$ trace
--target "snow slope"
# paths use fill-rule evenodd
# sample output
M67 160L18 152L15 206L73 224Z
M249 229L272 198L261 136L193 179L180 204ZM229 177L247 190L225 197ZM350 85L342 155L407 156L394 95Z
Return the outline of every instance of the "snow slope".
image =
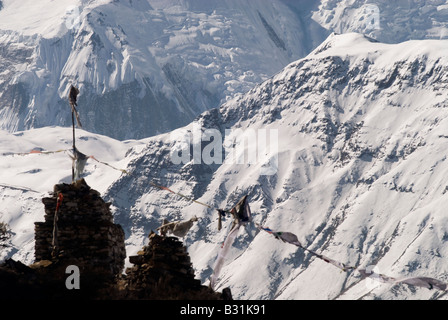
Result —
M82 0L60 0L58 1L44 0L38 2L29 0L22 0L18 1L12 0L2 0L3 5L1 9L0 30L11 30L19 32L26 36L32 36L38 34L50 38L56 37L61 35L67 31L66 23L69 25L66 18L70 15L70 9L81 5Z
M447 94L448 42L443 40L423 40L392 44L379 43L359 34L351 34L332 35L308 56L289 65L274 76L243 95L230 100L217 109L207 111L186 127L141 141L120 142L87 133L81 151L95 153L119 167L125 167L132 175L123 174L110 168L88 163L86 182L100 191L107 201L111 201L116 223L120 223L126 231L127 256L132 255L146 242L148 233L159 226L164 218L171 220L188 219L195 215L200 218L185 239L198 278L208 284L217 254L231 224L229 217L223 221L223 230L217 231L217 212L151 186L151 180L215 207L229 209L244 195L248 195L254 221L276 230L293 232L305 246L341 262L361 267L376 267L379 272L393 277L428 276L448 282L448 270L446 265L448 230L445 211L448 139L446 108ZM381 284L368 278L363 280L355 270L345 273L330 265L249 225L236 239L217 283L217 290L230 286L234 299L446 299L444 292L402 285ZM211 129L224 135L226 128L238 135L237 128L247 132L274 132L278 134L278 143L272 142L253 163L205 163L211 153L204 135L199 159L192 154L184 162L176 163L174 151L195 149L194 138L197 128ZM9 209L1 218L13 227L15 249L7 255L29 262L32 258L32 222L40 220L39 195L25 189L1 187L0 207ZM51 185L69 177L70 171L62 162L67 160L66 155L59 154L47 163L30 160L36 155L23 157L2 157L0 182L34 189L42 193L49 191ZM69 129L45 128L36 135L27 131L14 135L3 132L2 150L20 151L41 145L47 149L66 148L71 142ZM100 142L104 149L95 148Z
M0 261L9 256L28 264L34 260L34 222L43 221L44 209L41 199L53 190L54 184L71 182L72 151L60 151L72 149L72 128L48 127L14 133L0 131L0 152L1 156L0 167L0 221L7 223L13 233L11 240L12 247L0 250ZM100 161L108 163L118 168L127 166L126 152L132 146L144 145L144 140L137 141L131 140L122 142L107 137L76 129L76 145L79 150L88 156L92 155ZM120 176L121 172L93 160L88 159L85 169L85 175L89 177L89 186L103 193L110 184ZM30 154L31 150L44 151L56 151L52 154L36 153Z

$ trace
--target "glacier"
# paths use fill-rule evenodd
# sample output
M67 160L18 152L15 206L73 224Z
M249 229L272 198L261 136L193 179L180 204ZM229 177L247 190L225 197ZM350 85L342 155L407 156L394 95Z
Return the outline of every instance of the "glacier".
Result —
M309 11L299 15L295 9L281 1L267 1L244 2L232 0L220 1L151 1L141 0L99 1L75 0L53 1L5 0L0 11L0 52L2 56L0 80L0 128L12 132L55 125L70 126L70 112L66 100L70 84L80 88L79 104L83 110L81 121L87 130L121 140L142 138L169 131L187 124L202 112L218 106L235 95L246 92L256 84L268 78L289 63L306 55L328 35L327 31L312 20Z
M391 2L387 1L277 0L240 1L236 0L103 0L99 1L79 0L41 1L37 3L30 0L2 0L0 17L0 128L12 132L48 126L70 126L70 112L66 102L68 90L71 84L81 87L80 103L83 107L82 121L88 131L106 135L120 140L144 138L173 130L188 124L204 111L217 107L237 95L246 93L257 84L269 78L288 64L309 54L332 32L342 33L353 32L363 33L381 42L392 43L421 39L446 39L448 32L446 3L441 0Z

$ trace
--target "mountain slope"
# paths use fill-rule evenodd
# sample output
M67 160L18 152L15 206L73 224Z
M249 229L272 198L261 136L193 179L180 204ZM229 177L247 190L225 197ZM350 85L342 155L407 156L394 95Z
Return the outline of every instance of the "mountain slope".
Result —
M162 218L174 220L196 216L201 218L186 239L197 272L205 282L210 277L217 253L231 223L226 220L224 229L218 232L216 212L151 186L149 182L154 181L213 206L230 209L243 194L248 194L255 221L276 230L289 231L298 235L300 241L308 247L344 263L361 267L376 266L380 272L394 277L427 276L447 280L444 258L448 253L444 207L446 200L446 116L447 58L440 54L448 48L445 41L412 41L394 45L377 43L356 33L331 37L307 57L291 64L271 79L256 87L246 94L204 114L188 127L151 139L144 149L129 153L132 176L121 176L108 190L106 195L114 204L116 219L127 229L129 251L139 249L148 231L160 225ZM257 233L252 225L248 232L240 232L218 282L219 287L230 286L236 299L277 299L432 298L443 297L440 292L411 288L404 285L392 286L361 279L356 272L342 273L333 267L263 233ZM193 153L188 163L173 163L173 150L177 150L196 127L219 130L224 137L224 129L278 130L278 146L255 164L194 164ZM279 167L270 175L262 174L261 166L273 160L277 161Z
M85 179L90 186L102 192L104 199L111 201L116 223L121 224L126 232L127 255L132 255L146 243L149 232L160 226L163 219L173 220L199 218L184 240L199 278L206 284L210 278L219 249L231 226L231 219L227 217L218 231L218 212L151 186L152 181L217 208L230 209L244 195L248 195L254 221L276 230L293 232L305 246L343 263L361 267L376 267L379 272L393 277L426 276L448 282L446 264L448 231L444 209L446 198L447 117L446 113L448 60L443 54L448 48L447 42L434 40L411 41L392 45L377 42L358 34L331 36L306 57L295 62L245 94L228 101L219 108L207 111L186 127L140 141L120 142L85 133L80 150L104 159L119 168L126 168L131 175L121 174L108 167L88 163ZM401 285L392 286L361 278L355 270L345 273L297 248L258 231L252 223L239 233L218 279L216 290L229 286L235 299L446 299L444 292ZM21 164L16 158L2 158L2 179L17 189L2 187L1 207L9 209L0 218L10 224L15 234L12 242L17 248L7 254L19 260L32 259L32 230L25 226L37 220L39 195L33 196L24 187L47 191L64 176L69 178L69 172L60 158L45 162ZM219 147L210 152L211 135L230 138L223 151L233 150L232 136L265 132L267 145L250 140L244 148L245 161L220 163ZM70 130L48 134L45 127L31 142L27 132L8 136L16 142L1 145L5 153L13 144L16 152L36 145L48 149L70 145ZM198 130L202 130L202 143L197 144ZM96 147L100 142L110 146L101 150ZM250 156L257 153L256 161L249 162ZM45 175L47 184L39 185ZM61 135L67 138L65 142L58 140Z
M347 0L336 1L328 0L319 1L318 9L313 11L313 19L327 29L339 33L356 32L365 34L385 43L399 43L404 41L422 39L446 39L448 36L448 25L447 21L448 13L448 8L446 2L442 0L396 1L381 1Z
M0 13L0 53L3 58L0 76L0 128L14 131L51 125L68 126L71 120L66 98L71 83L80 87L79 105L82 111L81 120L87 130L119 139L142 138L186 125L202 112L219 105L236 94L246 92L256 84L266 79L289 63L307 54L312 48L306 38L310 32L308 26L314 25L312 33L315 45L323 40L327 32L313 24L309 13L299 15L281 1L268 1L244 2L232 0L220 1L204 1L196 0L182 1L112 0L94 1L80 0L40 1L38 5L28 0L5 0Z
M34 260L34 222L43 221L45 212L42 198L48 195L56 184L71 182L72 128L47 127L12 133L0 130L0 152L1 156L0 165L0 221L8 224L12 234L10 241L12 246L0 249L0 260L10 257L30 265ZM129 141L121 142L108 137L90 133L83 130L76 129L76 147L88 156L93 156L98 160L113 165L118 168L127 167L126 151L132 146L140 145L144 147L145 141ZM90 158L85 167L85 174L89 176L89 183L101 192L105 192L108 186L120 176L121 172L113 169ZM51 153L29 153L33 150Z

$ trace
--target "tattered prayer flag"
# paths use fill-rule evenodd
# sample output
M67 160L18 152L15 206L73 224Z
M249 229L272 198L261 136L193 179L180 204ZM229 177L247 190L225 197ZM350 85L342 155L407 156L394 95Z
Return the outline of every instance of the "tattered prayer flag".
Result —
M69 103L74 106L77 106L77 96L79 93L79 89L71 85L69 93Z
M82 128L81 122L80 121L78 112L76 108L77 104L77 96L79 93L79 89L73 86L70 87L69 96L69 101L72 111L72 112L76 118L77 122L79 127Z
M217 209L218 213L218 230L221 230L222 226L222 217L224 217L226 211L222 209Z
M225 259L235 239L238 234L240 227L243 226L251 221L251 213L249 205L247 199L247 195L240 199L236 206L230 210L234 218L234 220L230 231L222 245L217 258L214 269L213 273L210 279L210 286L213 290L216 284L216 281L224 264Z
M433 278L425 277L416 277L414 278L408 278L396 281L396 283L404 283L410 285L422 287L425 287L429 289L437 288L438 289L444 291L447 289L447 284L439 280Z
M264 227L256 223L255 225L261 230L265 231L273 235L278 239L295 245L307 251L318 258L337 267L343 271L355 270L359 272L363 278L369 277L380 282L394 284L403 283L415 286L424 287L430 289L436 288L443 291L447 290L448 284L437 279L426 277L415 277L402 279L398 279L381 274L376 273L372 271L368 271L367 269L359 269L347 265L338 261L329 258L304 247L300 243L297 238L297 236L289 232L278 232L266 227Z
M73 154L74 154L72 158L73 162L74 174L74 179L77 180L80 178L84 170L86 162L89 157L82 153L76 148L73 149Z
M57 226L58 217L60 209L63 199L63 194L59 192L54 217L53 223L52 244L53 249L52 250L52 257L56 257L57 256L59 252L58 237L57 238L58 232L58 224Z
M361 275L363 278L370 277L370 278L380 282L386 283L390 283L392 284L396 282L397 280L398 279L381 274L379 274L375 272L372 270L370 271L366 269L357 269L357 270Z
M179 237L184 237L191 228L192 227L194 222L199 220L198 219L195 215L194 217L190 219L185 221L181 221L171 222L165 221L163 225L160 227L156 229L159 230L162 235L166 235L166 233L171 233Z
M235 220L239 223L245 223L250 221L251 219L251 212L247 199L247 195L246 195L241 198L237 204L231 211L232 215L233 215Z
M173 191L166 187L162 186L159 187L163 190L164 190L168 191L172 193L175 193Z
M277 234L278 238L284 242L290 243L295 245L298 246L302 246L297 237L295 234L288 232L278 232Z
M356 271L358 271L363 278L369 277L372 279L385 283L394 284L398 284L403 283L409 285L426 288L430 290L436 288L443 291L447 290L447 284L437 279L432 278L428 277L413 277L401 279L398 279L381 274L376 273L372 271L368 271L365 269L360 269Z
M237 235L241 225L237 224L238 225L234 225L222 245L217 258L213 272L213 273L210 279L210 286L213 290L215 287L217 278L218 278L222 268L224 264L225 259Z
M296 235L292 233L288 232L274 231L272 229L264 227L258 224L255 224L258 228L267 232L275 236L275 238L279 239L283 241L294 245L301 248L306 251L307 251L318 258L326 262L331 264L344 271L346 271L353 268L342 263L324 256L304 247L299 241Z

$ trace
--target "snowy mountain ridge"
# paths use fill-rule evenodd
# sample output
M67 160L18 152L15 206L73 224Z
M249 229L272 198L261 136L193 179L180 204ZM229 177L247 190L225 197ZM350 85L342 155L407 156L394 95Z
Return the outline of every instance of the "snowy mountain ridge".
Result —
M365 34L382 42L389 43L399 43L404 41L422 39L447 39L448 33L448 25L447 21L448 9L446 1L442 0L394 1L389 1L379 0L375 1L355 0L342 0L338 1L326 0L319 1L318 9L313 11L313 19L326 29L339 33L356 32Z
M247 92L228 101L219 108L206 111L192 123L175 131L139 141L119 141L80 130L80 150L131 171L129 176L91 162L86 167L86 181L113 204L115 219L126 231L128 256L141 248L150 230L157 228L163 219L187 219L195 215L201 218L184 240L199 278L206 284L212 272L217 253L230 225L230 220L226 218L222 231L217 230L217 212L150 186L153 180L214 207L231 208L243 195L248 194L255 221L276 230L294 232L307 247L345 263L363 267L374 266L382 273L395 277L428 276L448 282L446 264L448 231L444 209L446 198L446 147L447 58L442 54L448 50L448 42L440 40L407 41L399 44L380 43L359 34L332 35L306 57L290 64L274 76ZM398 285L394 287L363 280L354 272L343 273L331 266L248 226L247 231L239 234L218 280L218 289L230 286L235 299L445 299L444 292ZM7 210L1 217L12 227L14 248L5 254L26 261L32 259L32 223L42 215L40 196L61 180L68 180L70 171L66 153L58 153L47 160L38 162L29 157L6 156L2 158L1 207ZM237 164L172 163L172 151L179 143L178 139L196 127L223 132L227 129L272 130L279 134L277 149L268 151L262 162ZM12 133L2 132L2 152L23 152L37 146L47 150L66 149L71 145L69 128L43 128L36 131ZM262 175L260 169L276 156L279 169L272 175Z
M352 34L332 37L312 54L288 67L270 80L252 90L244 97L225 104L220 110L207 112L199 121L205 126L279 129L279 172L274 176L260 176L253 166L212 169L208 167L188 166L173 171L167 163L152 162L150 147L134 168L143 167L143 163L149 163L154 172L164 172L173 178L161 180L173 188L219 207L234 204L243 193L249 193L256 221L277 230L290 231L302 236L300 241L340 261L364 266L375 265L385 274L417 275L421 272L443 277L444 272L442 258L446 252L443 207L445 185L443 179L445 152L443 107L447 98L442 89L445 85L446 59L439 54L447 49L444 41L409 42L397 45L383 45ZM335 270L297 251L260 234L254 238L242 233L236 246L239 250L230 259L221 283L241 290L241 298L304 298L415 297L434 293L376 286L372 291L362 281L358 284L355 274L333 279ZM185 212L198 215L199 206L174 203L171 196L144 189L143 196L130 208L144 214L135 226L154 223L154 214L175 216ZM225 235L213 232L217 218L207 211L203 217L210 220L209 224L199 225L196 237L192 235L191 256L202 262L217 235L222 240ZM210 272L216 253L216 246L202 270L204 281ZM140 195L136 185L125 184L122 188ZM116 188L123 183L119 181L109 190L109 194L119 193ZM163 146L158 138L158 155L165 153ZM320 282L312 279L322 278L328 271L330 275ZM260 287L269 288L268 292L260 293ZM413 249L423 253L413 255ZM182 171L176 180L176 171ZM210 236L203 241L204 233Z
M245 92L289 63L305 55L312 49L310 41L302 41L309 27L301 28L298 21L307 17L299 17L281 1L179 1L113 0L95 1L65 0L56 2L47 0L36 3L26 0L4 2L4 7L0 12L0 40L4 72L0 76L0 127L11 132L51 125L66 126L70 125L70 114L65 102L71 84L80 87L80 105L83 109L82 122L87 130L120 139L143 138L186 125L202 112L219 105L234 94ZM322 41L327 34L323 32L315 37L315 43Z

